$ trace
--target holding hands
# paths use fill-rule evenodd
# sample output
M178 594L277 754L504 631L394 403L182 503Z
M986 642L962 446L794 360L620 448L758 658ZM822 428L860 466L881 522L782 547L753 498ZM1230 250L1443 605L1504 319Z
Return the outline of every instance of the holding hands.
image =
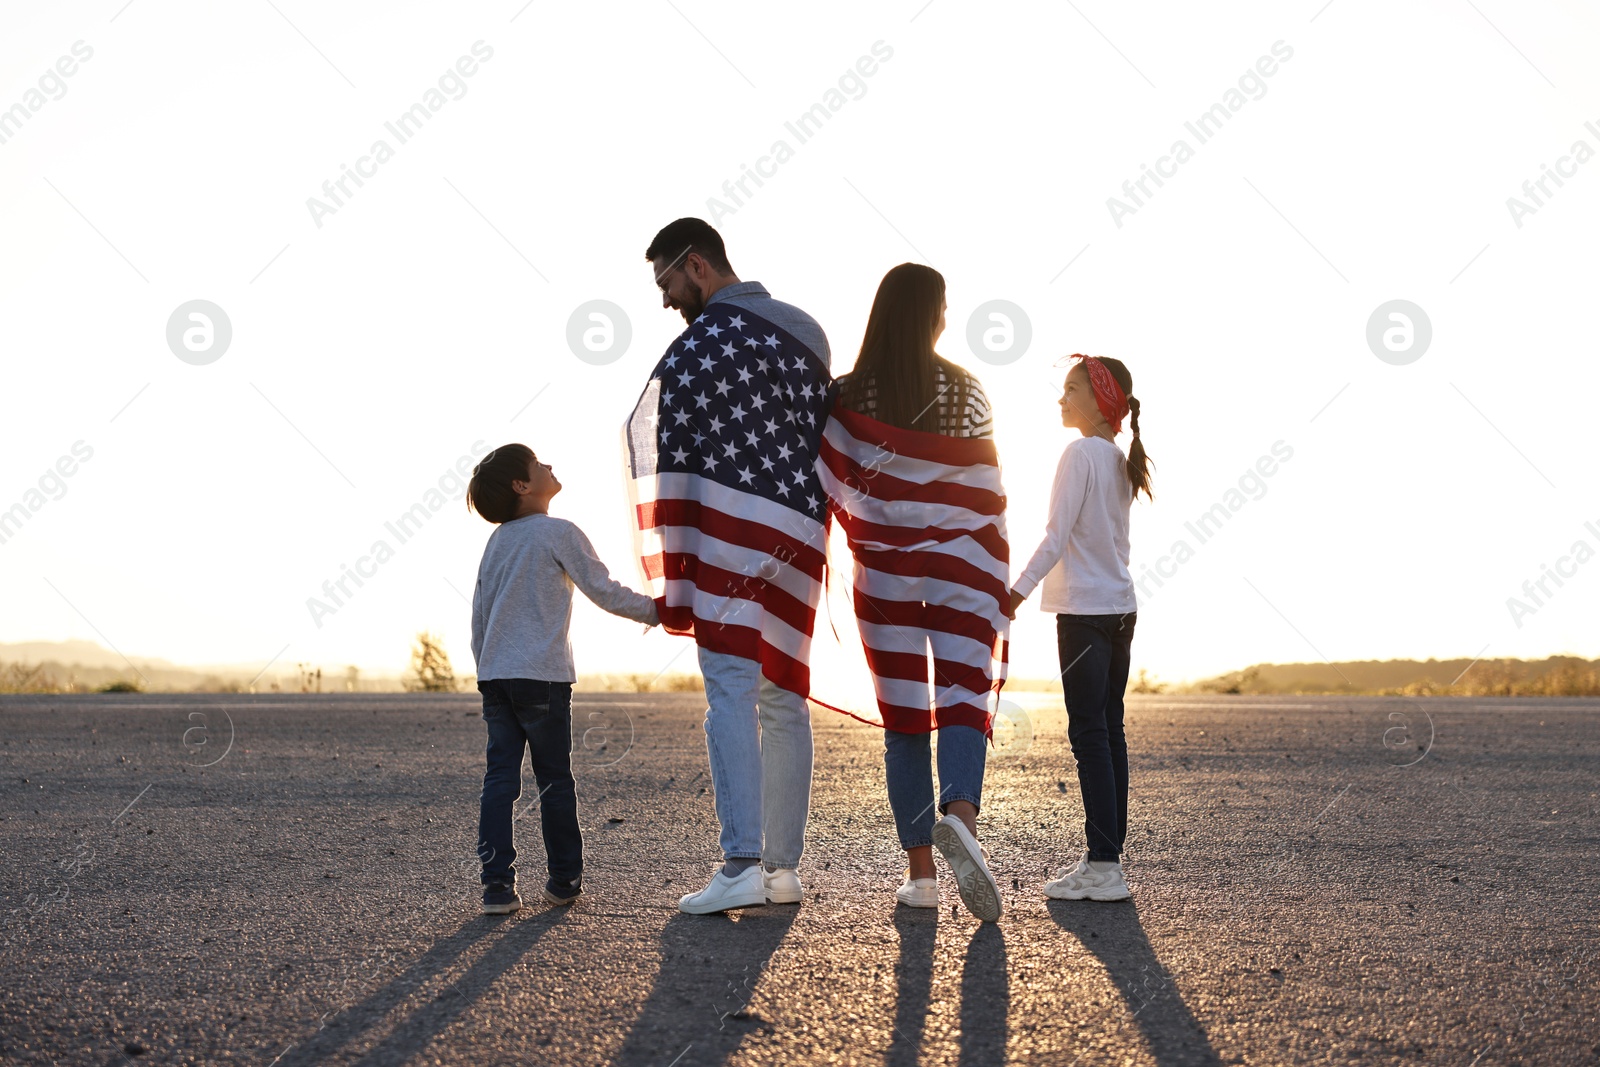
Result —
M1007 618L1014 620L1016 611L1027 598L1013 589L1010 592L1010 603L1005 612Z

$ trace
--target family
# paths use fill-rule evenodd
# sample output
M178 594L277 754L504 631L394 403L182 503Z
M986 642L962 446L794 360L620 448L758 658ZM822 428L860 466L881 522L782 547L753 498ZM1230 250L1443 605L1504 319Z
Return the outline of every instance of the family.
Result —
M712 549L666 550L645 561L655 597L614 581L578 525L548 513L562 486L552 468L523 443L500 446L474 468L467 505L496 526L485 547L473 600L472 643L488 735L478 837L485 914L520 909L512 828L525 750L532 766L548 870L542 896L551 904L568 905L582 895L583 845L570 760L574 660L568 636L574 585L605 611L695 638L707 701L705 731L723 861L704 888L679 899L683 913L702 914L803 900L799 870L810 803L813 754L806 657L817 603L804 572L829 512L849 529L858 560L893 556L909 528L920 549L955 536L989 536L1004 568L1003 494L985 517L978 492L957 468L953 488L917 476L935 465L911 458L873 480L833 477L842 467L823 434L838 424L889 454L915 440L984 459L993 472L993 411L977 377L936 353L947 311L944 277L928 266L908 263L891 268L878 287L855 365L833 378L828 339L814 318L733 272L721 235L703 220L685 217L661 229L645 252L665 307L679 312L688 326L653 375L640 404L650 429L630 428L634 475L663 488L636 509L639 524L687 527L682 544L765 551L784 563L736 583ZM1120 861L1127 828L1128 765L1123 703L1137 606L1128 566L1130 504L1151 485L1131 375L1115 358L1073 355L1057 402L1061 426L1072 432L1055 471L1045 534L1010 588L941 569L899 568L891 598L870 595L857 577L855 608L864 639L875 625L917 635L911 654L867 650L882 715L887 798L907 867L896 901L914 909L940 906L935 847L947 862L964 905L981 921L998 921L1002 903L977 828L990 729L982 699L991 685L986 642L1041 585L1041 609L1055 615L1061 678L1085 816L1082 858L1042 886L1048 898L1114 901L1130 897ZM729 381L753 383L749 396L762 417L724 447L732 458L747 438L749 461L719 465L721 420L706 394L729 392ZM894 491L926 527L863 527L840 497ZM672 389L690 393L693 373L676 365L691 355L724 378L675 406ZM1126 454L1116 442L1126 418L1131 438Z

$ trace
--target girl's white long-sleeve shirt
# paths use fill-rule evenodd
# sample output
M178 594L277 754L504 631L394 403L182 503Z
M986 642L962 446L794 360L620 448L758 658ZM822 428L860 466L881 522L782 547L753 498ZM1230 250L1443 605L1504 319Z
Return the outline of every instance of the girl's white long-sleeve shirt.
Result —
M1129 570L1129 524L1132 496L1124 454L1116 444L1101 437L1080 437L1067 444L1059 461L1051 491L1049 518L1045 535L1013 589L1026 597L1043 581L1041 609L1060 614L1126 614L1137 610L1135 591Z

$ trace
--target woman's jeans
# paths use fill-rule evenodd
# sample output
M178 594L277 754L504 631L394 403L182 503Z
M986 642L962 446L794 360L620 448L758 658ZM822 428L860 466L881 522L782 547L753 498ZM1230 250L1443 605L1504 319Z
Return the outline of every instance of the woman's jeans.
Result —
M1085 831L1089 860L1118 861L1126 838L1128 801L1128 762L1124 723L1124 702L1136 613L1121 615L1057 615L1058 648L1068 720L1068 736L1076 762L1085 815Z
M480 806L478 854L482 864L481 882L514 882L516 851L513 844L513 809L521 794L521 764L526 747L539 789L538 804L550 879L569 884L581 879L583 841L578 821L574 780L570 768L572 683L521 679L479 680L477 685L484 698L483 718L487 726L486 768Z
M932 732L906 733L884 730L887 791L902 849L930 846L935 818L930 751ZM937 809L942 815L952 801L967 801L979 808L986 758L986 736L970 726L948 725L938 729L937 760L941 787Z

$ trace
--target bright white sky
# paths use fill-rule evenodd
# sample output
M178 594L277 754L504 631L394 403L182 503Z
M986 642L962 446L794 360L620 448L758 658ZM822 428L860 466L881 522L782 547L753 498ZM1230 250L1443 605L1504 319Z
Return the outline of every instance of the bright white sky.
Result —
M1600 652L1600 558L1580 565L1534 612L1514 621L1506 601L1582 541L1600 550L1592 404L1600 384L1593 320L1600 158L1579 166L1518 228L1505 202L1582 141L1600 151L1600 17L1583 5L1349 0L1213 5L831 3L782 17L767 6L680 0L616 4L197 2L100 0L92 4L11 3L0 17L0 108L19 103L79 40L94 52L0 147L4 416L0 423L0 510L18 503L80 439L93 453L0 549L0 641L88 639L183 663L297 661L398 672L418 629L441 631L460 670L470 671L468 602L488 525L453 501L406 545L384 530L475 443L528 442L566 482L553 510L583 525L615 574L633 580L617 431L654 361L682 324L661 307L641 252L657 228L706 204L782 138L794 153L721 227L737 272L816 315L831 337L838 372L853 361L878 278L896 262L923 260L947 276L951 322L940 351L977 371L995 402L1017 570L1036 544L1063 431L1055 419L1056 359L1077 350L1123 358L1135 375L1159 496L1134 511L1135 574L1184 537L1196 551L1141 607L1134 665L1175 680L1265 661ZM581 671L658 671L684 643L603 614L580 599L572 632ZM209 366L180 362L166 344L168 316L195 298L216 302L232 320L231 347ZM1419 304L1432 322L1432 346L1408 366L1383 363L1366 344L1368 316L1395 298ZM626 310L633 342L614 364L581 362L565 341L573 309L600 298ZM968 317L993 298L1025 309L1033 341L1016 362L990 366L967 345ZM1184 530L1280 440L1294 453L1205 545ZM493 53L407 144L385 130L481 40ZM396 555L319 629L305 602L382 537ZM1185 130L1281 40L1292 53L1206 144ZM785 130L879 42L891 53L807 144ZM319 229L305 203L382 138L395 152ZM1106 202L1182 138L1194 153L1118 228ZM1054 673L1053 627L1032 602L1014 630L1014 674Z

